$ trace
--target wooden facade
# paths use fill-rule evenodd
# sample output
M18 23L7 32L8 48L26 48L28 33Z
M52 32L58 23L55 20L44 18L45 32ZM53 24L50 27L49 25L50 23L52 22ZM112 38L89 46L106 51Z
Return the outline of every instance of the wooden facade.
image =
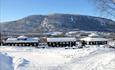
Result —
M38 46L38 42L30 42L24 43L25 42L16 43L12 43L14 42L10 43L4 43L4 46Z
M76 39L74 38L49 38L48 40L47 38L47 43L49 47L69 47L76 46Z
M89 45L103 45L107 44L107 41L91 41L86 43Z
M69 47L76 46L76 42L75 41L73 42L49 42L47 43L49 47L67 47L68 46Z
M84 38L81 39L81 42L83 46L86 45L104 45L108 44L108 39L102 37L96 34L90 34L88 37Z
M83 41L81 42L82 43L82 45L84 46L84 45L104 45L107 44L107 41L84 41L84 42ZM85 44L83 45L83 44Z

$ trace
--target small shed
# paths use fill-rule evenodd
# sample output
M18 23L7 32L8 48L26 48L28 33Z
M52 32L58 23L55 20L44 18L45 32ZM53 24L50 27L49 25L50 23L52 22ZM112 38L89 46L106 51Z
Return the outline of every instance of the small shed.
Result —
M47 43L49 47L64 47L68 46L69 47L76 46L76 38L70 37L60 37L56 38L47 38Z
M104 45L108 43L108 39L102 37L97 34L93 33L89 35L88 36L88 37L80 39L83 46L84 45Z
M32 38L24 36L20 36L16 38L14 38L12 37L7 39L4 44L4 45L11 46L38 46L38 43L39 39L37 38Z

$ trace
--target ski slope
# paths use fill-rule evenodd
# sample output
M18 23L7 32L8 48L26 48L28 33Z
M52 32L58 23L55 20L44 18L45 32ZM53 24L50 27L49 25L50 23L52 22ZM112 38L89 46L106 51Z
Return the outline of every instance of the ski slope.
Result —
M92 48L75 49L54 48L38 49L37 48L29 47L13 47L5 46L1 46L0 49L0 70L32 70L115 70L115 49L105 48L96 48L98 47Z

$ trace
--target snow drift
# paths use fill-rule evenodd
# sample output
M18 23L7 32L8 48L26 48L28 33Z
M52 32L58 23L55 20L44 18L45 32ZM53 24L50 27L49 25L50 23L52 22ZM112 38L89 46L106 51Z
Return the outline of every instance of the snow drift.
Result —
M13 66L12 57L8 56L7 55L6 53L2 54L1 52L0 54L0 70L13 70Z
M70 62L61 66L56 69L61 70L77 70L75 69L80 70L115 70L115 50L105 49L100 49L90 52L90 54L86 56L82 57L77 58L79 57L74 57Z
M115 49L105 48L91 48L75 49L70 49L58 48L40 49L32 48L10 47L1 47L0 59L0 64L2 64L2 66L0 66L0 70L8 70L3 68L9 68L9 70L115 70ZM3 54L6 53L7 53L7 55Z

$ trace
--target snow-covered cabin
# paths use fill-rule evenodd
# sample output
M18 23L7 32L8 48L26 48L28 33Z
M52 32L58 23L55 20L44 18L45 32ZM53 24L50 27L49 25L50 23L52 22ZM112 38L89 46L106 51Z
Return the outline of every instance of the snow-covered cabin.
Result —
M38 43L39 39L37 38L31 38L24 36L20 36L16 38L14 38L12 37L7 39L5 42L5 45L12 46L38 46Z
M81 39L82 44L85 45L103 45L107 44L108 40L108 39L102 37L95 33L91 33L93 34L88 35L88 37L84 38Z
M49 47L64 47L68 46L69 47L76 46L76 38L70 37L59 37L55 38L47 38L47 43Z

